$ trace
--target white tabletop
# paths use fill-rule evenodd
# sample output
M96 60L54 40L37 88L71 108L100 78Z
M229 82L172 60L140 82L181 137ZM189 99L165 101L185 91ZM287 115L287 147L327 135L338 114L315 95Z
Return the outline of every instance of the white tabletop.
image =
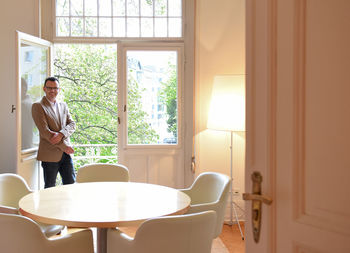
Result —
M55 224L78 227L88 227L109 228L133 225L149 218L174 214L183 214L188 210L190 203L190 198L185 194L175 189L163 186L143 183L123 182L98 182L94 183L79 183L54 187L31 193L22 198L19 203L20 213L37 221L49 224Z

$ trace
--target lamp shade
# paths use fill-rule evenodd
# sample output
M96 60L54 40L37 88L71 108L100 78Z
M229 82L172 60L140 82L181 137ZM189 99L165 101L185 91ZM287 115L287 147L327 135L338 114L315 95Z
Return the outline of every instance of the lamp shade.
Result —
M245 75L221 75L214 77L214 82L212 92L207 124L207 128L211 129L229 131L245 131Z

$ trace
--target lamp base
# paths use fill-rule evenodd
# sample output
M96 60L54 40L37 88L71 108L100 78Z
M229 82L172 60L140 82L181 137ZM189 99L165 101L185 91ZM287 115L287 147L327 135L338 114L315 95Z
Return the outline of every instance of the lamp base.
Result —
M241 226L239 222L237 212L235 207L235 203L233 202L232 201L231 206L234 212L235 216L235 221L234 223L231 216L231 220L223 223L230 226L232 226L233 224L237 224L240 231L241 236L242 240L244 240L244 236L242 231Z

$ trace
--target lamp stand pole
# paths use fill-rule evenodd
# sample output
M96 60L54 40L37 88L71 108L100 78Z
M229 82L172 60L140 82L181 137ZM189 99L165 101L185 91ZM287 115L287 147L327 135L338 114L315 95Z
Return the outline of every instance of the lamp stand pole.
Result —
M238 225L240 232L242 240L244 240L244 236L239 222L238 217L233 199L233 131L230 131L231 136L230 155L230 174L231 180L230 199L230 224L228 225L232 226L233 224L233 211L235 214L235 218L236 222Z

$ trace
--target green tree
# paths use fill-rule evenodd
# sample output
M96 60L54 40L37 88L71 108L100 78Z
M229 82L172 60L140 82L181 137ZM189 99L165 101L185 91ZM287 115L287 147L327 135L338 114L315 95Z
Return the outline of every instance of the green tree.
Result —
M77 129L72 138L72 142L76 144L96 144L117 143L117 102L116 51L111 46L105 45L101 46L91 45L78 45L70 44L60 46L56 48L56 55L54 63L55 69L55 75L59 78L62 89L63 100L67 103L73 118L77 124Z
M127 102L128 106L128 143L133 144L145 144L156 143L159 137L154 129L153 130L146 120L149 115L142 110L141 94L143 91L138 83L135 79L133 75L133 70L130 70L128 77L128 98Z
M61 93L63 100L67 103L73 118L77 124L77 130L71 137L73 144L117 144L117 138L118 117L117 98L117 54L115 45L87 45L67 44L58 46L54 49L56 54L54 63L55 71L55 76L59 78L62 89ZM157 136L149 125L144 123L146 114L142 109L139 98L138 83L132 80L132 84L129 88L129 94L128 105L130 110L128 127L129 137L133 139L133 143L147 143L153 141ZM111 148L104 151L108 156L111 151ZM86 151L81 151L80 155L86 155Z
M166 109L168 117L167 122L168 126L167 131L173 133L174 137L177 137L177 82L177 74L176 70L175 65L171 65L169 62L169 68L168 72L170 73L170 77L168 81L162 83L162 88L159 95L161 101L166 107Z

